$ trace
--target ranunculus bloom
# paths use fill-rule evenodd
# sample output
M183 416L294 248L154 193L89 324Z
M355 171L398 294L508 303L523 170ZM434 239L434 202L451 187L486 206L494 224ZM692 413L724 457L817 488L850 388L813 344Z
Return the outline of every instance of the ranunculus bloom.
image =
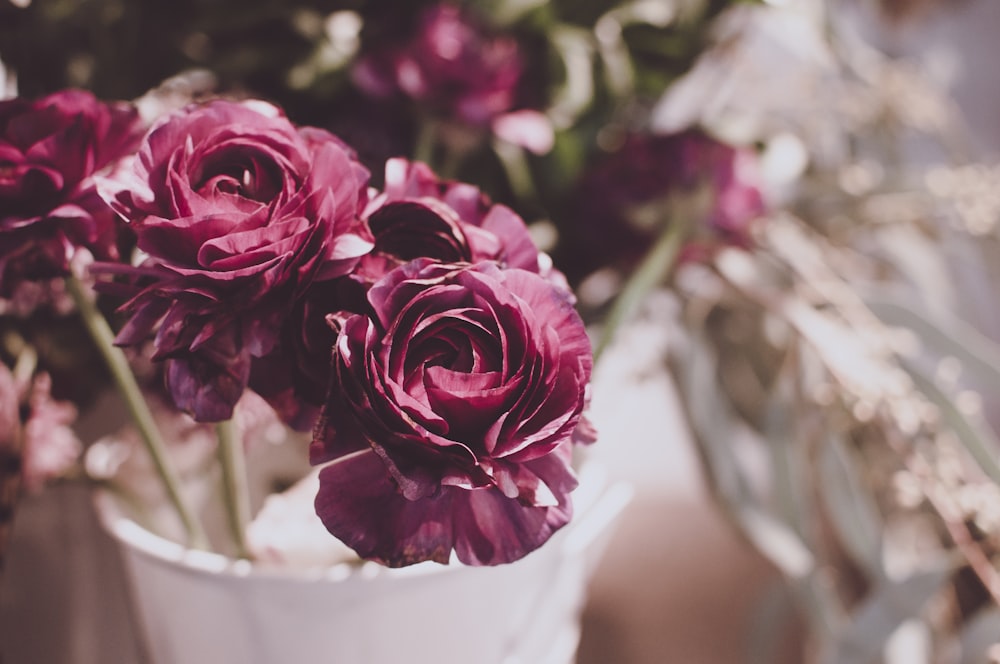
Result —
M354 79L364 90L384 97L397 92L472 124L488 124L492 119L513 107L523 66L516 41L512 38L489 36L456 6L442 4L427 8L419 17L412 35L400 43L386 43L361 59L354 71Z
M491 34L459 7L447 3L427 7L419 16L411 33L403 36L393 35L368 48L352 72L355 84L374 97L389 97L397 93L409 98L436 115L475 126L490 128L500 137L540 154L552 148L553 134L551 124L540 111L519 108L524 64L517 41L513 37Z
M389 160L386 165L384 193L372 199L365 214L375 242L372 252L362 259L358 273L375 281L394 267L422 256L440 262L478 262L484 260L496 261L504 267L515 267L537 273L550 268L549 260L539 254L522 219L508 207L493 203L475 186L459 182L441 180L423 163L398 158Z
M698 236L694 242L705 252L719 245L748 246L751 222L763 213L765 208L757 159L752 150L727 145L695 129L680 134L630 137L620 149L601 160L582 178L571 205L573 211L563 235L565 267L575 277L620 258L634 260L648 248L651 238L660 233L670 214L681 213L699 217L686 220L695 224Z
M310 285L347 274L371 245L359 215L366 201L368 172L340 140L320 129L295 127L275 107L259 102L217 101L191 106L162 120L146 137L135 160L133 178L106 192L115 207L136 232L137 246L149 256L141 267L103 266L103 273L122 273L136 277L138 293L122 308L132 316L116 341L124 345L139 343L158 323L154 359L166 361L166 381L177 404L201 422L227 419L248 381L252 361L275 350L284 318Z
M590 344L581 321L565 291L533 273L516 269L502 270L493 263L447 265L419 259L396 269L369 290L370 313L343 319L334 355L334 379L312 447L313 463L334 462L322 469L316 508L327 529L363 557L396 567L427 560L447 562L453 549L463 563L475 565L512 562L537 548L571 518L570 492L577 484L569 463L575 430L581 421L592 364Z
M313 285L296 304L285 320L279 342L274 351L254 362L251 368L250 387L268 401L286 424L299 431L310 431L315 424L326 394L331 372L330 364L331 350L337 336L325 319L332 309L342 309L348 311L361 311L365 309L367 284L353 278L338 278Z
M140 141L142 129L136 109L127 103L104 104L85 91L67 90L36 100L17 98L0 101L0 295L9 296L21 280L35 280L64 275L76 250L84 246L98 257L115 258L115 217L96 191L92 176L128 153Z
M424 164L397 158L387 161L384 191L372 199L364 214L374 238L374 250L362 257L350 279L333 280L311 288L288 317L279 350L253 366L250 386L267 397L287 422L299 430L310 430L325 396L330 374L330 349L336 336L324 320L332 308L359 313L367 309L365 290L394 268L420 257L443 263L494 261L503 268L514 267L538 273L568 290L564 277L552 267L550 258L537 250L522 219L507 206L493 204L479 189L470 184L441 180Z

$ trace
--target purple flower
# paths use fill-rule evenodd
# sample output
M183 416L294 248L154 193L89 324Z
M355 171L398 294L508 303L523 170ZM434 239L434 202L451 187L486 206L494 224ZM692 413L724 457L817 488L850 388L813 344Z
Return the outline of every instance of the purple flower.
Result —
M253 360L273 352L285 317L310 285L347 274L371 245L359 214L366 202L368 172L340 140L320 129L294 127L275 107L259 102L214 101L167 116L147 135L136 158L131 181L120 181L118 190L106 192L114 206L135 231L138 248L149 256L139 268L104 265L99 271L133 276L137 293L122 308L132 316L116 341L123 345L137 344L157 325L154 359L166 361L166 380L176 404L200 421L226 420L246 386Z
M546 117L537 111L523 108L519 110L524 63L517 41L511 36L492 34L459 7L448 4L438 4L423 10L410 34L388 36L368 49L352 71L354 82L370 96L384 98L399 95L412 99L432 114L474 126L489 127L499 136L537 153L547 152L552 147L553 131Z
M539 254L522 219L507 206L493 204L475 185L441 180L425 164L398 158L389 160L386 165L384 192L372 200L365 213L374 241L373 251L363 259L357 271L373 282L397 266L423 256L444 263L495 261L506 267L515 267L538 273L549 266L547 258Z
M488 35L456 6L442 4L427 8L418 19L414 33L400 43L387 44L361 60L354 71L355 80L361 88L380 97L398 92L470 124L488 124L492 119L513 107L523 66L516 41L508 37Z
M572 516L569 493L577 484L569 463L575 430L581 421L592 364L590 343L566 292L533 273L517 269L502 270L493 263L446 265L420 258L391 272L369 291L370 313L348 316L342 324L334 354L334 376L322 419L313 437L312 460L316 464L334 461L323 469L315 508L329 531L364 557L397 567L425 560L447 562L453 549L464 564L489 565L514 561L540 546Z
M367 310L366 290L394 268L420 257L443 263L494 261L502 267L515 267L541 274L566 288L564 277L551 267L551 261L537 250L522 219L506 206L493 204L478 188L464 183L440 180L426 165L396 157L386 163L384 191L372 199L364 214L375 241L373 251L363 256L349 279L332 280L311 287L287 319L279 350L253 365L250 386L267 398L289 424L300 430L310 430L324 401L330 377L330 349L336 337L325 320L328 313L339 309L359 313Z
M620 149L601 160L581 179L572 204L571 226L564 235L567 263L577 263L572 268L575 276L620 258L634 260L648 248L651 237L658 234L679 200L687 199L684 214L696 214L697 237L692 242L707 251L719 245L749 246L751 222L765 211L756 156L751 150L728 145L696 130L671 135L630 137Z
M116 259L114 215L96 192L92 176L131 151L140 139L142 130L136 108L124 103L108 104L99 102L89 92L65 90L37 100L18 98L0 101L0 295L9 296L22 280L36 280L65 275L75 251L83 246L100 258Z

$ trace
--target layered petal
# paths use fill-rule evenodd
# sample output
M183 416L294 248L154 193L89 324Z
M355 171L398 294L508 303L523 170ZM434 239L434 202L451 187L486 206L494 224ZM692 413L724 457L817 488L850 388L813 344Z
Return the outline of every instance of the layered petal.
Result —
M96 177L130 153L138 143L143 129L137 111L129 104L100 102L88 91L64 90L36 100L18 98L0 101L0 296L10 296L20 283L66 275L72 258L81 247L100 259L118 259L116 225L111 211L96 192Z
M230 412L248 383L254 361L266 362L256 376L276 375L277 384L254 381L301 428L309 408L290 409L288 390L296 380L295 369L275 372L283 358L304 356L286 325L316 285L348 274L373 244L360 214L367 201L368 172L344 143L324 130L295 127L276 107L262 102L215 100L185 108L161 120L148 134L132 164L132 173L101 189L132 228L147 260L131 271L116 269L116 277L132 277L133 296L122 308L131 317L118 341L131 344L157 324L155 357L169 359L168 380L177 402L202 422ZM194 322L200 327L195 333L186 331ZM183 331L169 330L183 321Z
M467 564L508 563L537 548L570 519L569 493L575 486L569 454L584 409L591 368L590 346L569 294L537 274L518 269L501 269L496 262L445 264L423 258L398 266L369 289L369 312L350 315L342 322L334 349L331 385L313 441L313 462L333 462L323 471L317 508L328 529L363 555L396 566L424 560L446 561L453 550Z

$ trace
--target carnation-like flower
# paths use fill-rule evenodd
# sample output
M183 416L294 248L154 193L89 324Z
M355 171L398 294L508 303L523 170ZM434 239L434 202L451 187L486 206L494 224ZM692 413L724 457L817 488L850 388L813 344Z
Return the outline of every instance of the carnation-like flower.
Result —
M111 165L132 150L141 138L142 129L137 111L129 103L100 103L90 92L66 90L35 100L17 98L0 101L0 296L9 297L23 280L38 280L67 274L71 258L81 246L100 258L116 258L114 215L97 193L92 176Z
M167 116L147 135L135 160L133 177L106 192L113 205L135 231L138 246L148 257L140 267L102 266L103 273L123 273L136 279L136 294L122 308L132 316L116 340L124 346L140 342L157 325L154 360L166 360L166 380L176 404L202 422L226 419L247 385L253 359L265 356L276 347L282 324L297 300L312 284L347 274L371 245L359 215L366 202L368 172L337 137L316 128L297 128L276 108L262 102L214 101Z
M567 292L534 273L517 269L502 270L494 263L446 265L420 258L389 273L368 292L370 311L343 319L334 355L334 378L312 446L313 463L333 462L322 469L315 508L329 531L363 557L396 567L427 560L447 562L453 549L462 563L476 565L513 562L541 545L572 516L569 493L578 483L569 464L575 431L581 421L592 364L590 343Z
M411 99L433 114L474 126L489 127L499 136L535 152L545 152L551 148L553 137L551 125L539 111L519 107L524 63L517 41L511 36L492 34L459 7L449 4L439 4L427 8L419 16L411 33L402 37L391 35L369 48L352 71L354 80L362 90L376 97L402 95Z
M674 213L698 217L684 220L695 225L696 236L692 241L706 252L719 245L749 246L751 222L764 212L765 206L761 188L761 177L756 155L752 150L725 144L697 130L677 134L630 137L620 149L601 160L583 177L576 191L572 205L573 213L564 236L566 267L575 277L620 258L634 259L641 255Z

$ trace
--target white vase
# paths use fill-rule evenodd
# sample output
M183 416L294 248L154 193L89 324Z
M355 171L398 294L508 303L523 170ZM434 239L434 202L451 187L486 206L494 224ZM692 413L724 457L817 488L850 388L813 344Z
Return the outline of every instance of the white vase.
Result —
M575 493L577 512L573 521L539 549L516 563L494 567L471 567L425 563L402 569L387 569L371 563L361 565L343 564L312 571L266 569L211 553L190 550L153 534L125 516L110 494L98 493L97 507L104 526L121 547L149 654L155 664L316 664L320 663L389 664L400 662L444 664L568 664L574 660L580 632L579 621L588 579L610 534L611 526L632 494L627 484L608 485L599 467L587 467L581 475L581 485Z

